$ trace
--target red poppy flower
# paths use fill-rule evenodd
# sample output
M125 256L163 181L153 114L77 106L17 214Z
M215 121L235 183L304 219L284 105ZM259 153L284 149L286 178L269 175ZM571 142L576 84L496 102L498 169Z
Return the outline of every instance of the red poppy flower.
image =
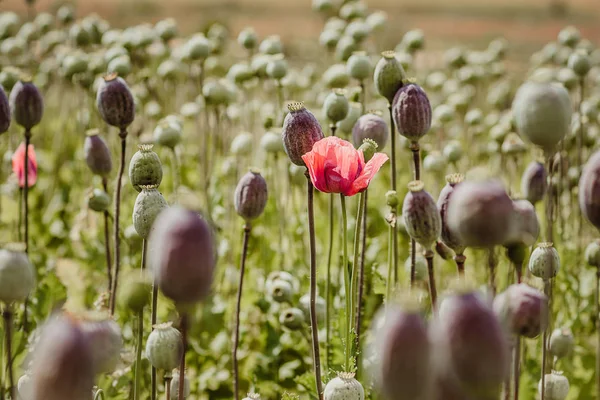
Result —
M22 189L25 185L25 144L22 142L13 155L12 160L12 165L13 173L17 176L19 185ZM30 144L28 154L29 163L28 164L28 187L32 187L37 181L37 164L36 157L33 145Z
M311 151L302 156L308 170L312 183L319 191L327 193L341 193L347 196L352 196L366 189L375 174L388 159L387 155L380 153L376 153L369 162L365 163L362 151L358 150L349 142L334 136L330 136L315 143Z

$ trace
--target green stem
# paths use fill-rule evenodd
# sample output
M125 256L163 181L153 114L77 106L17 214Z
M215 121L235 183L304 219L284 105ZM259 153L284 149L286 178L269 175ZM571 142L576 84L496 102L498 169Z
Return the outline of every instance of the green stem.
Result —
M393 256L393 245L394 231L394 227L392 222L389 223L388 238L388 267L386 285L386 304L389 304L392 296L393 286L393 275L394 271Z
M8 377L8 393L11 399L16 399L15 394L13 371L12 346L12 312L9 305L6 306L3 312L4 328L6 355L6 360L7 364L6 368Z
M352 329L354 328L358 311L354 312L356 308L360 309L360 304L358 304L358 270L359 263L361 230L365 203L365 193L363 190L360 194L356 220L354 238L353 259L351 276L350 307L351 313L350 315L348 328L350 337L352 337ZM355 343L356 349L359 349L357 341L359 337L355 336ZM355 300L357 304L354 304Z
M358 284L357 304L356 311L355 329L356 341L356 348L359 350L357 354L357 376L358 378L361 371L361 364L362 366L361 357L360 346L362 322L362 305L365 287L365 257L367 233L367 216L368 190L364 190L364 197L363 216L361 221L362 229L359 273Z
M102 389L98 389L95 394L94 396L94 400L105 400L104 391Z
M352 313L351 276L348 267L347 240L346 242L347 217L346 204L344 195L340 194L341 207L342 213L342 248L343 250L342 265L344 275L345 287L345 293L346 299L345 303L346 307L346 322L345 347L345 369L347 372L351 372L351 348L352 344L350 336Z
M180 185L180 170L178 157L177 152L175 146L170 150L172 150L172 167L173 189L173 193L176 204L178 200L178 193Z
M330 346L331 323L331 267L333 251L334 229L334 195L330 193L329 200L329 226L328 249L327 263L326 274L327 274L326 281L326 291L325 295L326 299L326 342L325 346L326 356L326 369L329 369L331 358L331 344Z
M138 330L137 334L136 351L136 360L134 376L134 400L138 400L140 397L140 392L141 388L140 384L141 378L141 367L142 353L143 331L143 309L138 314L138 324L137 328Z
M547 358L547 338L548 328L546 327L543 332L542 339L542 352L541 375L541 400L545 400L545 381ZM549 310L550 308L550 302L551 300L549 296L551 294L549 293L550 281L545 279L544 284L544 293L548 296L549 302Z

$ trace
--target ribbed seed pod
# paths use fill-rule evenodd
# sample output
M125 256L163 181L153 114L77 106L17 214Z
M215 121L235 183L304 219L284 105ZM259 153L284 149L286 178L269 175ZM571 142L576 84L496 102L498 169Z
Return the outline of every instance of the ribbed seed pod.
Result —
M147 239L151 231L154 222L159 213L169 206L168 204L162 195L157 189L157 185L141 185L142 190L138 195L135 202L133 212L133 224L137 232L142 239Z
M156 325L148 337L146 344L146 355L152 366L157 369L169 372L173 369L179 366L183 352L183 345L182 336L178 329L174 328L171 322Z
M545 399L550 400L565 400L568 396L570 388L569 382L567 378L560 373L552 370L552 374L545 374L544 387L544 391ZM541 379L538 385L538 392L541 396L542 387Z
M302 156L312 150L313 144L324 138L323 132L319 123L312 113L306 109L302 103L293 103L288 106L289 112L285 118L282 132L282 136L285 152L293 163L300 166L305 166Z
M497 296L494 300L494 311L509 333L513 335L523 336L529 338L535 338L546 329L549 319L548 298L537 290L525 284L516 284L510 286L502 293Z
M529 270L533 275L546 281L555 277L560 268L560 258L557 250L554 248L552 243L544 242L539 244L537 248L532 253L529 260Z
M600 229L600 204L597 200L600 195L600 150L591 156L583 169L581 177L579 181L579 190L578 194L579 198L579 203L582 213L588 221L598 229Z
M448 227L464 246L486 247L504 244L511 236L514 231L514 214L513 203L500 183L493 181L486 181L482 182L464 182L456 187L448 204L447 221Z
M597 240L592 242L586 247L585 254L585 259L587 264L595 267L600 268L600 242Z
M524 197L526 199L534 205L543 199L547 189L547 173L543 164L533 160L527 167L521 179L521 193Z
M96 374L114 372L120 359L120 354L123 343L120 327L114 320L100 314L86 314L81 322L80 326L90 345L92 356L94 370Z
M323 106L323 112L331 123L336 123L343 120L348 115L349 109L349 103L346 94L345 90L341 89L335 89L326 96Z
M86 132L86 138L84 144L84 152L86 163L93 174L105 177L112 171L112 160L111 153L105 141L99 134L99 130L93 129Z
M44 105L42 96L37 87L30 80L21 80L15 84L11 91L9 100L13 118L16 123L27 130L29 130L35 126L41 121L44 109Z
M155 152L152 151L153 146L151 145L146 144L137 146L139 150L132 156L129 166L129 176L130 182L135 189L140 193L142 189L141 186L148 185L146 186L153 185L159 186L163 176L162 165L158 156Z
M179 371L173 371L170 387L170 393L171 397L170 400L179 400L179 384L180 376ZM190 385L188 375L187 377L187 373L184 378L184 389L183 398L189 397L190 393Z
M574 345L574 338L573 334L570 329L562 328L564 329L556 328L552 333L550 337L548 351L555 357L559 358L563 358L567 356L572 352Z
M396 58L394 51L386 51L382 53L382 57L376 65L374 72L374 81L376 90L380 95L388 100L389 104L392 104L394 97L399 89L403 86L403 81L406 79L405 72L401 65Z
M441 218L441 225L442 223L440 238L444 244L453 250L457 254L463 254L465 247L461 242L457 234L449 228L447 220L448 218L448 208L451 197L454 192L456 186L460 184L464 180L464 176L461 174L452 174L446 176L447 183L441 190L437 203Z
M431 106L428 98L426 94L420 86L411 83L401 88L396 94L392 102L393 112L393 118L399 134L405 137L412 142L418 142L429 130L431 126L432 114Z
M135 106L133 96L125 81L114 72L104 77L97 91L96 104L99 112L104 121L109 125L119 128L123 130L129 126L133 121L135 117Z
M0 134L6 132L10 126L11 118L10 107L9 100L4 89L0 83Z
M361 145L364 139L370 139L376 142L379 150L384 148L387 142L389 134L389 129L387 123L380 115L373 111L359 117L352 130L352 137L355 148Z
M202 300L209 294L212 282L216 259L214 237L209 225L198 213L179 207L170 207L161 212L156 219L148 242L148 262L156 283L165 296L177 303L194 303Z
M419 181L413 181L408 184L409 191L404 200L402 211L406 229L411 238L421 245L425 250L429 250L435 243L441 232L441 218L435 202L429 193L425 191L423 182Z
M530 246L536 242L540 232L540 226L535 207L527 200L517 200L513 202L514 216L513 214L514 221L513 232L510 239L505 244L509 245L521 243Z
M263 212L267 202L268 196L267 184L265 180L259 172L249 171L239 181L234 194L234 203L236 211L239 215L247 221L251 221L259 217Z
M323 394L323 400L364 400L364 389L361 383L354 378L354 373L342 372L336 377L329 381L325 387Z
M34 268L25 252L24 244L20 243L5 244L0 251L0 301L8 304L14 302L20 302L25 300L35 285L35 272Z
M61 400L68 399L79 400L90 399L94 382L94 371L92 350L88 338L82 331L78 323L70 317L63 315L51 317L43 329L39 341L36 345L33 355L32 368L33 393L32 400Z

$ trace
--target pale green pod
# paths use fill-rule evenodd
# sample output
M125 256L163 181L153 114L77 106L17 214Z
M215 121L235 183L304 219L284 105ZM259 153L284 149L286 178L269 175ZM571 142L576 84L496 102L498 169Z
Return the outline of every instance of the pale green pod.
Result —
M344 372L340 372L337 377L330 380L325 387L323 395L323 400L364 400L365 396L362 384L354 378L354 373Z
M90 194L88 198L88 207L92 210L98 212L103 212L107 210L111 202L110 196L104 191L96 188Z
M0 301L6 304L24 301L35 286L35 272L34 268L25 252L24 244L18 243L4 245L0 252Z
M539 244L537 248L531 254L529 262L529 270L533 275L546 281L555 277L560 268L560 258L558 252L552 243L546 242Z
M141 185L142 190L138 195L134 204L133 217L133 224L139 236L144 239L148 239L150 233L154 222L159 213L169 206L162 195L157 189L157 185L149 185L151 186Z
M182 138L182 130L180 125L174 122L167 119L162 119L158 124L155 129L153 133L154 138L154 142L160 145L173 149L181 142Z
M129 165L129 177L131 185L139 192L141 192L141 185L160 185L163 176L162 165L158 156L155 152L152 151L153 145L140 145L138 152L135 153L132 158Z
M395 52L391 51L386 51L382 53L382 57L376 65L374 72L374 81L377 92L391 104L397 91L401 88L406 77L405 73L403 68L396 58Z
M152 366L157 369L169 372L173 369L179 366L180 361L183 354L183 348L182 335L177 329L172 326L172 323L168 322L154 326L154 330L150 334L147 339L145 353Z
M343 89L335 89L329 93L325 99L323 107L323 112L332 123L336 123L342 120L347 117L349 110L349 103L347 98Z
M546 374L544 382L544 392L546 400L564 400L567 398L570 388L569 382L567 378L560 373L554 371L550 374ZM542 389L542 384L541 379L538 385L538 393L541 393Z

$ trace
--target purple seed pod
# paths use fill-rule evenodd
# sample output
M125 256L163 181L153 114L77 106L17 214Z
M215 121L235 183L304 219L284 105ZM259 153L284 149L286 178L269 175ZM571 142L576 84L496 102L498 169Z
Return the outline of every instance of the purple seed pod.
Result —
M432 109L428 98L424 90L418 85L411 83L401 88L396 94L393 100L393 118L399 134L405 137L412 142L418 142L429 130L431 126L432 116Z
M168 208L161 212L155 220L148 242L148 264L153 273L155 281L163 294L177 303L194 303L202 300L209 294L213 278L213 274L216 262L215 245L212 231L207 222L198 214L192 211L177 206Z
M96 104L99 112L104 121L109 125L125 130L133 121L135 116L135 106L133 96L125 81L114 72L104 77L97 91Z
M90 398L94 382L94 370L92 350L87 337L73 318L65 315L53 316L46 324L42 331L39 341L35 346L33 354L31 377L32 376L33 393L32 400L43 400L86 399Z
M404 69L397 59L394 51L386 51L382 53L382 57L376 65L374 72L374 81L376 90L380 95L388 100L389 104L392 104L394 97L399 89L402 87L404 79L406 78Z
M81 330L87 338L90 345L92 355L94 370L96 374L103 373L110 373L114 372L120 359L120 353L122 348L123 342L119 325L112 319L101 314L87 314L81 322Z
M513 216L514 220L513 232L510 239L504 244L507 245L521 243L527 246L532 246L536 242L540 232L540 224L533 204L526 200L517 200L513 202L514 214Z
M549 317L548 298L537 290L525 284L515 284L510 286L502 293L497 296L494 300L494 310L499 319L503 324L510 334L522 336L529 338L535 338L547 328Z
M458 185L464 180L464 176L461 174L452 174L446 176L447 183L441 190L437 203L441 218L442 227L440 237L441 241L450 248L457 254L462 254L465 249L458 237L448 226L447 220L448 218L448 206L452 195L457 185Z
M241 178L236 188L234 196L234 201L236 212L247 221L253 220L259 217L263 212L267 202L268 196L267 183L258 171L250 171Z
M501 386L509 372L509 364L510 356L505 333L493 311L476 292L463 292L447 297L441 302L438 315L433 328L432 335L437 346L435 352L438 371L456 385L459 390L478 399L498 398Z
M35 126L41 121L44 109L44 105L42 96L37 87L30 80L21 80L15 84L11 91L9 100L12 116L16 123L24 128L24 129L29 130Z
M597 200L600 195L600 150L592 155L584 167L582 173L579 183L579 203L582 213L588 221L598 229L600 229L600 202Z
M413 181L408 184L409 191L404 200L402 211L407 232L412 238L426 250L430 250L437 240L441 232L441 218L435 202L429 193L425 191L423 182L419 181Z
M95 129L87 131L84 146L84 152L87 165L93 174L105 177L110 174L112 167L112 160L111 153L105 141L99 134L99 130Z
M370 371L378 388L385 399L394 400L426 400L431 398L432 383L434 376L431 363L431 346L428 329L425 321L419 310L414 307L405 307L394 304L383 308L373 322L372 331L374 335L373 341L369 347L370 358L374 361Z
M555 277L560 268L560 258L558 252L554 246L553 248L553 243L545 242L539 244L530 256L528 268L533 275L546 281Z
M376 142L378 146L378 149L382 150L385 146L387 142L389 134L389 129L387 124L380 114L375 111L373 111L359 117L352 130L352 137L355 147L360 146L363 142L364 139L370 139Z
M282 136L285 152L293 163L300 166L305 166L302 156L312 150L314 143L324 138L321 126L313 114L304 107L303 103L293 103L288 105L289 112L285 118L282 132Z
M534 205L543 199L548 186L547 181L547 173L543 164L533 160L527 167L521 179L521 193L524 197L526 199Z
M481 182L465 182L456 187L448 206L447 215L448 228L454 233L465 246L480 247L487 247L504 244L511 236L514 228L514 214L513 203L501 184L494 180Z
M5 91L2 85L0 83L0 134L6 132L10 126L11 118L9 101Z

